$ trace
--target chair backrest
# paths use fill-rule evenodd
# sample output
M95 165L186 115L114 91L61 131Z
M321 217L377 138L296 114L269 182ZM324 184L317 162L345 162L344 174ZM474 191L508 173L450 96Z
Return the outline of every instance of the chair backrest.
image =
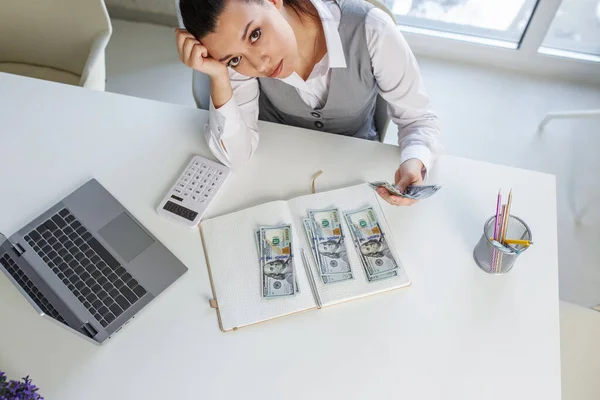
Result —
M1 0L0 5L0 62L23 63L51 67L81 75L95 37L105 32L111 33L110 20L103 0Z
M385 138L390 121L388 110L388 105L387 101L382 98L381 95L377 95L374 117L374 122L376 130L379 134L379 138L380 142L384 142Z
M209 76L196 70L192 70L192 94L198 109L209 110L210 98L210 80ZM180 28L185 29L180 12L179 7L179 0L175 0L178 22Z
M205 74L195 70L193 70L192 77L192 92L197 108L207 110L209 109L210 101L210 77Z
M364 0L371 4L379 8L385 12L391 17L393 21L396 21L394 14L391 11L386 5L378 0Z
M381 142L385 142L384 141L390 121L387 110L388 106L387 102L379 95L377 97L374 119L375 121L375 127L377 130ZM364 0L366 1L382 10L388 14L394 22L396 20L394 15L391 11L386 5L381 2L377 0Z

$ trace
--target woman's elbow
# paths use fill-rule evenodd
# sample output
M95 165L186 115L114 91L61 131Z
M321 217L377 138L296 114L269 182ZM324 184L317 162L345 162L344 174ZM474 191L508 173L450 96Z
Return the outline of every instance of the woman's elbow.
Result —
M250 161L254 152L252 148L248 150L241 148L236 148L237 146L228 145L222 140L218 141L211 137L208 141L209 147L214 156L223 164L234 171L239 170L247 165Z

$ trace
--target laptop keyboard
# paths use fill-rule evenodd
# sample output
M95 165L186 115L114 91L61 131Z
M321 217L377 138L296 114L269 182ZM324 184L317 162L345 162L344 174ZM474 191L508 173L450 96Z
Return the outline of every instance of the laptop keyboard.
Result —
M81 224L67 209L63 209L25 236L27 242L81 302L84 306L100 323L103 327L107 326L139 299L147 292L92 235Z
M0 259L0 262L17 283L21 286L31 299L35 302L45 315L47 315L67 325L66 321L64 319L54 307L48 301L45 297L9 256L5 253Z

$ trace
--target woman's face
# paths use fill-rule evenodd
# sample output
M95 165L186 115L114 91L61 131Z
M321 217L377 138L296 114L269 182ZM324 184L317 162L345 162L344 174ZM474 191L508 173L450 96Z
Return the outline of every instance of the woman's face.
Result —
M226 7L218 19L216 30L202 38L201 42L207 49L210 56L246 76L253 77L274 77L284 78L290 76L294 71L298 55L296 38L291 27L280 10L283 10L282 0L262 0L262 2L250 1L226 0Z

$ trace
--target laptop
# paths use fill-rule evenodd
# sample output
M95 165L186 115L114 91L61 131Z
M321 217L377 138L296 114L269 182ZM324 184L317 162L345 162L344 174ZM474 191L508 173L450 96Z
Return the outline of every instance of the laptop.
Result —
M0 234L0 269L40 314L98 344L102 344L126 324L145 306L187 271L186 267L146 229L96 180L91 180L7 239Z

